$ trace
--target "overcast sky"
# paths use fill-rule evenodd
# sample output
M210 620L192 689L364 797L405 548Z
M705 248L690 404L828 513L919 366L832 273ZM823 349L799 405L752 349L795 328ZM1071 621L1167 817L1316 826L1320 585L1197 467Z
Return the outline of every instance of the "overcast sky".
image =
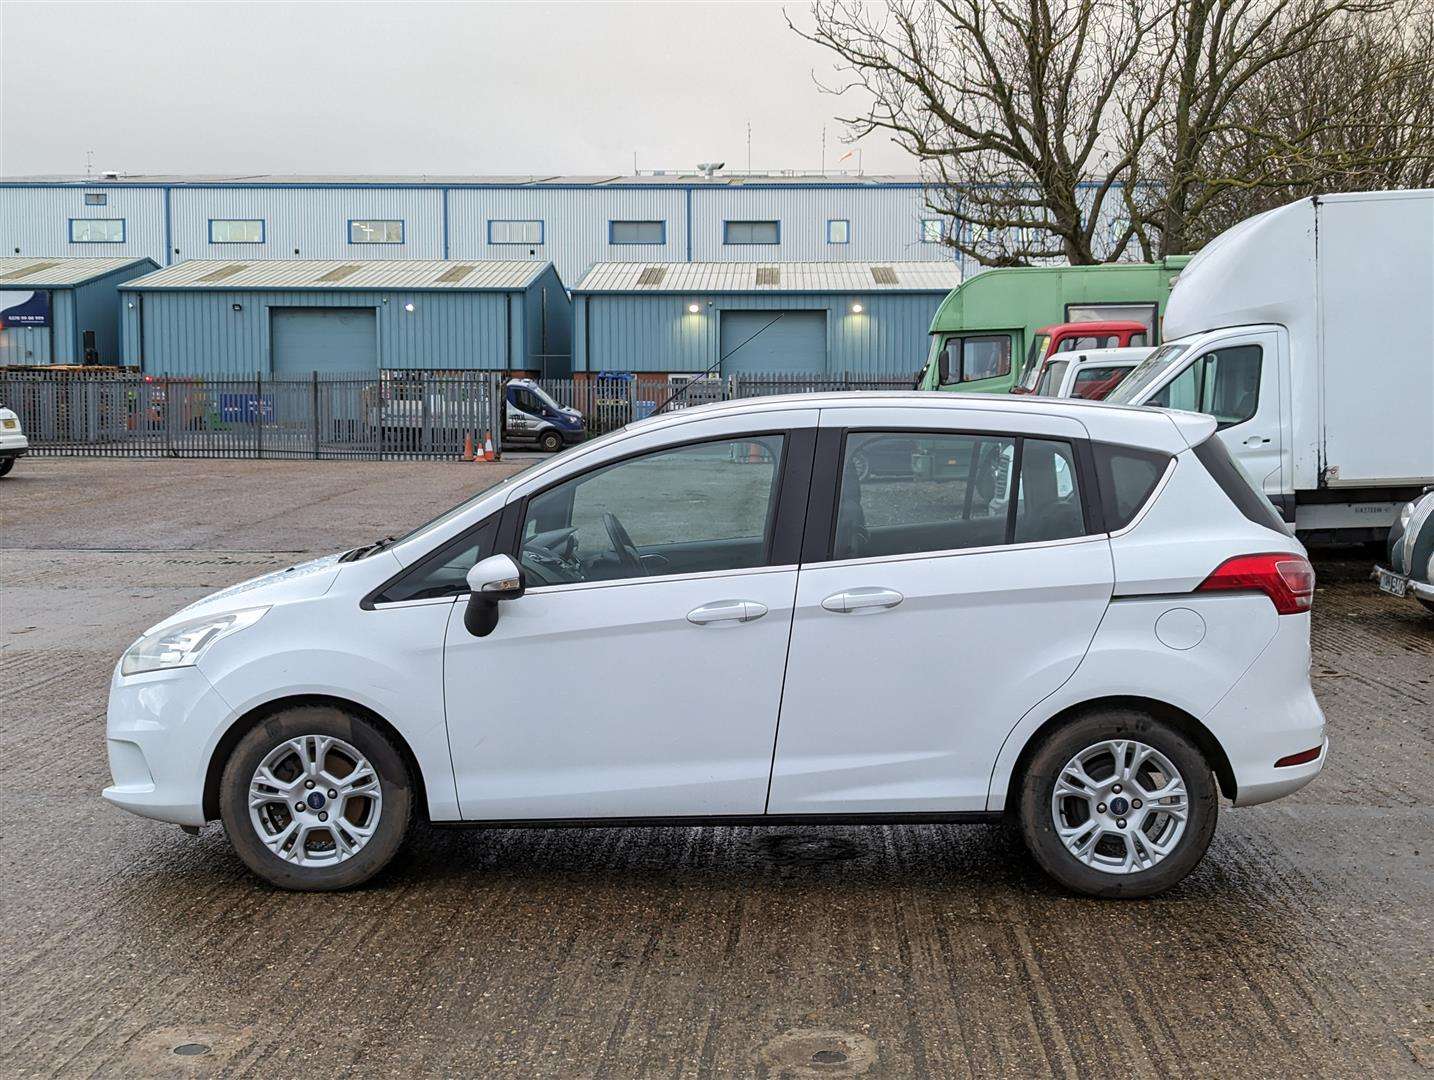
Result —
M812 74L833 78L828 55L790 32L777 3L55 3L0 1L0 174L84 173L87 150L94 150L94 169L139 173L616 174L657 168L690 170L697 162L716 160L742 170L747 161L746 124L751 122L751 159L754 169L818 169L823 126L827 127L827 168L854 168L835 116L859 105L819 92ZM866 172L911 172L912 160L884 139L868 138L862 152ZM806 19L807 4L787 5L794 19Z

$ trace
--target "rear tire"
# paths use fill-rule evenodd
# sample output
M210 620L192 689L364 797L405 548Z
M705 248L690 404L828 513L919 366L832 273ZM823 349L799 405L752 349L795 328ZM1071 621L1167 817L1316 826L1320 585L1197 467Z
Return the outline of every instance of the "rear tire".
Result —
M1026 846L1042 869L1067 888L1101 898L1137 898L1161 893L1181 881L1202 859L1213 835L1218 811L1218 789L1210 767L1198 747L1175 727L1134 709L1110 709L1088 714L1056 729L1038 746L1023 776L1019 796L1019 819ZM1124 760L1124 772L1115 775L1116 754ZM1183 793L1150 798L1151 790Z
M299 891L333 891L360 885L384 869L403 844L413 816L414 782L401 753L374 724L333 707L315 705L293 708L266 718L238 742L225 765L220 790L221 818L234 852L255 875L280 888Z
M15 458L0 459L0 479L11 473L15 463Z

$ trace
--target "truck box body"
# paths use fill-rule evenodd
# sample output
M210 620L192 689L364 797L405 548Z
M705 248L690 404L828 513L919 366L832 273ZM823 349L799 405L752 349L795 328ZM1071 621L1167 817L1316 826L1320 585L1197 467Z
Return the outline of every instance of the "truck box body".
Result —
M1223 328L1269 325L1283 328L1288 361L1281 394L1287 416L1282 422L1288 468L1282 485L1286 491L1395 488L1434 483L1434 190L1342 194L1302 200L1246 220L1215 239L1183 269L1169 299L1164 329L1167 342Z

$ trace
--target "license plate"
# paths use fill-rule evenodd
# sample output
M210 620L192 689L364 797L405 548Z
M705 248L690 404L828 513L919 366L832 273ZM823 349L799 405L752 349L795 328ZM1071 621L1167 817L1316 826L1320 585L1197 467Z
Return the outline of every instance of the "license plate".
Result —
M1408 592L1409 578L1381 569L1378 574L1378 585L1381 590L1397 597L1405 597Z
M11 430L18 428L18 421L6 419L3 422L4 429Z

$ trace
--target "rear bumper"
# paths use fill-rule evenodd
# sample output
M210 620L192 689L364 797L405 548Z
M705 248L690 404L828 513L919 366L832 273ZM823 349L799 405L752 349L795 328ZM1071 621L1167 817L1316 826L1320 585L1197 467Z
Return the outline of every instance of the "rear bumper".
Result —
M1421 582L1411 577L1408 581L1408 595L1412 597L1434 601L1434 583ZM1381 566L1377 565L1371 576L1377 583L1380 573L1398 573ZM1398 574L1401 578L1406 575Z
M8 435L0 434L0 459L11 459L25 456L29 450L28 438L23 435Z

